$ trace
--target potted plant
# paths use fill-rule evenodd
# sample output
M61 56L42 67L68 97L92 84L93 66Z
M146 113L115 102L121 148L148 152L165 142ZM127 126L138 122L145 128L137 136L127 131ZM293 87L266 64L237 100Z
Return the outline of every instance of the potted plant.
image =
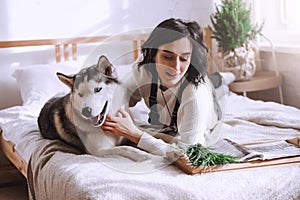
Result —
M218 50L224 62L224 67L226 71L232 71L235 75L237 80L249 80L254 74L256 68L255 59L255 54L253 50L254 46L253 42L257 35L261 33L263 24L259 25L258 24L254 25L251 22L251 7L247 8L246 3L241 0L222 0L219 8L216 4L216 10L210 17L212 24L212 38L216 39L218 47Z

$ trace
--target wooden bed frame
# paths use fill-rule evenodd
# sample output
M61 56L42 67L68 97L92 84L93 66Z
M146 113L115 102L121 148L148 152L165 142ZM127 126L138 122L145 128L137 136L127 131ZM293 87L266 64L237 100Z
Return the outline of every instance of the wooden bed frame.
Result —
M27 177L27 167L28 163L22 158L16 150L15 148L15 144L10 141L5 140L2 135L2 131L0 128L0 146L2 150L5 155L12 163L22 174L26 179Z
M55 51L55 59L57 63L62 61L77 60L78 56L77 53L77 49L79 44L90 43L100 43L106 41L112 37L108 36L94 36L92 37L87 37L65 38L48 39L30 40L6 41L0 41L0 48L24 47L41 46L53 46ZM20 172L27 178L27 167L28 163L19 155L15 148L15 144L10 141L6 141L3 137L1 127L0 129L0 147L5 155ZM149 34L134 34L130 35L121 35L113 38L113 41L132 41L133 53L133 59L136 60L140 52L141 48L140 48L144 41L148 38ZM211 29L207 27L203 29L204 35L204 40L210 50L212 49ZM212 51L209 51L208 63L211 63L212 59ZM211 71L209 66L209 72ZM63 52L60 50L63 49Z
M98 43L103 42L111 38L109 36L95 36L91 37L86 37L66 38L52 39L30 40L8 41L0 41L0 48L22 47L39 46L53 46L55 51L55 59L57 63L61 62L62 60L66 61L71 60L77 60L78 56L77 53L77 49L79 44L88 43ZM15 144L10 141L5 140L3 137L1 127L0 128L0 147L5 155L20 172L27 178L27 168L28 164L18 153L15 148ZM284 164L291 164L300 162L300 156L298 157L282 159L277 159L273 161L263 162L246 163L242 165L236 164L232 166L219 168L213 171L219 171L255 167L275 165ZM115 37L113 41L131 41L133 46L133 60L137 59L141 49L141 46L147 38L148 38L149 34L135 34L133 35L122 35ZM209 73L213 71L213 66L212 68L213 60L211 30L210 28L204 28L204 40L207 45L209 49L208 64L208 71ZM189 170L183 169L188 173L192 174L195 173L199 173L198 169ZM181 169L182 168L181 163L177 163ZM63 52L60 50L63 49Z

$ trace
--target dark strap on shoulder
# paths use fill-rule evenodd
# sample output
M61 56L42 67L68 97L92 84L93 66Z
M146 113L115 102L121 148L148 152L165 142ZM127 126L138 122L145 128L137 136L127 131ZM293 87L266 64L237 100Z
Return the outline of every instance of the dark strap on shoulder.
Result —
M159 121L159 115L157 111L157 100L158 80L158 75L156 71L157 70L152 70L152 80L150 94L149 99L150 111L149 115L148 122L153 125L164 125L160 122ZM177 133L177 115L178 111L181 101L183 91L188 84L189 82L186 80L184 80L184 81L181 85L177 94L177 96L174 108L172 113L171 122L169 126L170 127L174 127ZM166 126L167 125L163 126L166 127Z
M183 83L181 85L177 94L176 101L173 111L171 121L170 126L176 126L177 128L177 115L180 104L182 99L182 95L184 90L188 84L189 82L185 79Z
M151 72L152 76L152 80L150 93L149 100L150 111L148 121L150 124L157 125L161 125L161 123L159 121L159 115L157 111L157 101L158 79L158 75L156 69L152 69Z

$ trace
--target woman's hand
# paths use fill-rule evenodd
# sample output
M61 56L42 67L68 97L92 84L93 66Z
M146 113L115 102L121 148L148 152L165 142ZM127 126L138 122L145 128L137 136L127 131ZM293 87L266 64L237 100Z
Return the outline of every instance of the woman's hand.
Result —
M107 116L105 121L101 127L103 131L107 134L115 135L119 136L123 136L127 138L136 144L138 143L142 134L142 131L138 129L136 125L134 123L129 113L124 110L125 109L120 108L118 111L119 117L115 117L108 115Z

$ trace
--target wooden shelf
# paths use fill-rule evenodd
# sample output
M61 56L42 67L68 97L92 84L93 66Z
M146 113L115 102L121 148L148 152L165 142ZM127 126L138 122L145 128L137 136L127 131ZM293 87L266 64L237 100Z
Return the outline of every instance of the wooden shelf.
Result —
M282 76L279 72L277 75L275 71L262 71L260 72L256 72L254 76L250 80L246 81L234 82L229 85L229 88L232 92L241 93L245 96L248 95L245 93L249 92L260 91L279 87L280 99L281 103L283 103L283 100L281 92Z

